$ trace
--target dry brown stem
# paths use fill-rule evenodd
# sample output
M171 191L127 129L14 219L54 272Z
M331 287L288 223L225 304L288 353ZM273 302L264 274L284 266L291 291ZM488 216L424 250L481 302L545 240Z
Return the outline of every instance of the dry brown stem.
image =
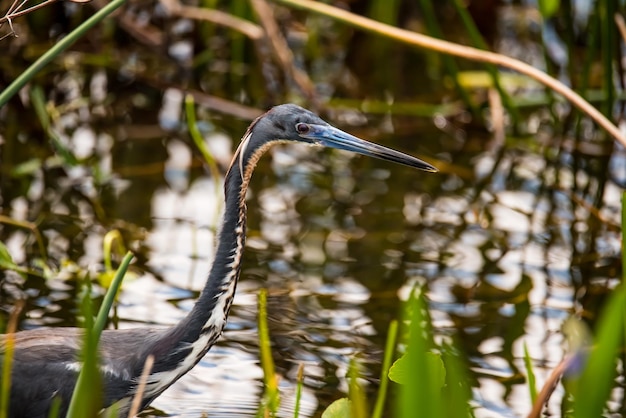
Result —
M570 365L575 360L575 355L567 355L552 371L549 377L543 386L535 401L532 409L527 418L539 418L545 404L546 405L550 397L564 373Z
M593 120L624 146L626 146L626 139L615 125L599 111L578 94L562 83L543 72L521 61L499 54L457 44L381 23L323 3L309 0L272 0L275 2L327 16L357 28L408 44L413 46L460 57L475 61L488 63L508 68L531 77L564 97Z
M319 107L314 85L306 73L294 65L294 60L293 55L286 41L282 35L274 16L273 12L265 0L251 0L251 3L266 33L275 57L285 73L290 77L307 98L315 107Z
M210 9L188 6L182 4L177 0L160 0L164 7L173 15L195 20L201 20L229 28L241 33L255 41L261 40L264 36L263 29L254 23L214 9Z

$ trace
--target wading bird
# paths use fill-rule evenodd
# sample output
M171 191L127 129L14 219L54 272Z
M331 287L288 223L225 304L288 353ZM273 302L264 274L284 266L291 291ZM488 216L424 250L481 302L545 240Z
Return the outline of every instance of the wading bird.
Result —
M100 362L99 367L103 383L103 408L116 407L119 417L126 417L136 391L138 380L148 356L152 354L154 361L142 398L141 409L145 408L166 389L198 363L220 336L225 325L239 276L246 235L246 192L254 169L261 155L271 146L278 143L293 142L345 150L398 163L429 172L437 171L433 166L409 155L357 138L330 125L313 113L293 104L285 104L273 108L255 120L249 127L243 137L225 177L225 203L222 224L217 237L215 257L203 291L189 314L177 325L168 329L145 328L103 331L99 348ZM61 417L65 415L81 365L79 358L82 341L80 328L42 328L14 333L15 347L11 377L9 416L13 418L46 418L53 398L61 399ZM0 335L0 368L2 363L6 337Z

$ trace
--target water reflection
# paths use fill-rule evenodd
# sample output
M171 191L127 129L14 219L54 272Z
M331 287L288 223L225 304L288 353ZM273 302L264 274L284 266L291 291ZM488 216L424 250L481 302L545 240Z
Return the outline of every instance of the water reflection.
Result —
M576 141L542 129L542 109L528 116L525 137L497 138L468 124L471 118L454 103L452 112L422 117L394 114L370 115L357 110L359 101L344 112L335 109L332 116L353 133L414 154L435 157L442 173L432 175L338 152L319 151L301 146L282 147L263 159L254 176L249 198L249 235L241 280L225 335L196 368L155 402L153 414L228 416L254 415L262 397L262 382L258 359L256 294L261 287L269 289L269 318L274 357L283 391L283 415L289 415L298 365L306 366L302 416L317 416L329 403L347 393L346 372L350 359L359 353L370 395L375 393L388 322L399 317L401 302L416 283L426 284L438 339L455 338L471 365L477 416L519 416L529 412L528 391L524 381L523 344L527 345L540 382L562 358L564 350L563 321L574 312L591 323L619 274L619 201L626 163L625 153L600 140ZM221 187L206 171L188 137L181 108L182 84L258 104L287 90L271 68L254 72L261 63L231 63L223 46L205 49L216 56L201 57L194 82L191 71L154 52L122 48L118 57L75 52L64 67L50 70L58 78L42 81L49 98L52 125L61 142L79 161L65 160L25 98L1 109L0 213L35 224L42 235L41 246L31 230L11 224L0 224L0 241L6 244L15 262L30 266L51 279L0 272L0 311L4 319L16 299L28 301L19 327L74 326L79 322L80 277L102 270L101 241L107 231L118 228L138 256L134 269L140 276L124 285L112 324L121 328L173 324L188 313L208 273L221 203ZM322 46L340 51L312 61L312 72L323 84L323 95L344 90L359 98L383 93L416 101L427 90L441 89L439 83L414 83L416 67L422 77L423 64L410 57L403 63L400 76L360 74L370 67L346 62L346 53L371 60L370 48L338 47L344 28L333 28L323 35L338 38ZM223 171L248 122L198 107L200 128ZM562 392L559 388L550 403L549 414L559 417ZM188 59L187 43L180 41L175 58ZM174 29L181 38L190 32L187 21ZM595 131L583 121L583 137L593 140ZM108 69L90 69L89 62L103 59ZM223 38L198 36L203 42L225 43ZM97 301L103 290L96 286L93 292ZM431 103L443 102L439 91ZM240 82L244 72L250 81Z

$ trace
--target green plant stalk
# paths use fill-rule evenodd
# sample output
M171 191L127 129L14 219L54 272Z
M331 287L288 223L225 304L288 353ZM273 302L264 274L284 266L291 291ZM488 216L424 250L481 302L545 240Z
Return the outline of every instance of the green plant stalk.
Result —
M350 415L350 418L368 418L367 403L364 391L358 380L360 374L359 370L360 366L357 358L355 357L350 360L348 371L349 383Z
M44 130L48 136L54 148L63 160L64 164L72 167L78 165L78 160L62 142L60 138L52 128L52 126L48 112L46 108L45 99L43 91L41 87L35 84L30 91L30 97L37 116Z
M610 297L608 302L603 308L597 326L598 330L594 347L591 352L585 368L579 378L579 383L574 394L574 418L602 417L607 402L610 396L616 373L616 361L617 351L623 342L624 324L624 307L626 303L626 286L620 285ZM593 381L593 390L589 390L585 385Z
M454 347L459 344L446 344L442 347L443 351L443 360L446 372L446 386L444 406L447 417L463 418L474 418L471 405L472 397L471 387L467 365L460 354L456 355Z
M126 0L113 0L101 9L57 43L45 53L27 69L21 74L4 90L0 94L0 107L4 106L8 101L12 97L27 83L43 68L66 49L75 42L94 26L126 2Z
M622 266L626 266L625 261L626 263L626 196L626 192L622 192L622 215L621 219L622 233ZM626 306L623 306L622 318L623 328L622 330L623 334L622 344L626 346ZM622 291L625 295L623 296L626 301L626 269L622 268Z
M619 348L623 347L626 334L626 287L624 280L626 272L622 271L622 283L612 293L603 308L596 326L597 330L594 345L589 356L584 369L579 377L574 396L574 418L581 418L602 416L607 402L610 396L616 373L616 362ZM626 193L622 193L622 262L626 262L626 249L624 244L626 237ZM594 382L594 390L582 390L583 385L589 382Z
M453 3L458 14L473 43L476 47L484 50L488 50L488 46L477 28L475 23L467 10L467 6L460 0L454 0ZM497 67L491 64L485 64L485 68L490 75L494 86L501 98L503 104L511 116L514 127L520 119L518 109L514 106L510 96L504 89L501 84Z
M267 323L267 293L266 289L261 289L259 296L259 313L258 322L259 344L261 363L264 374L265 392L265 405L266 411L269 410L269 415L274 417L279 405L279 400L278 385L275 373L274 364L271 351L271 344L269 335L269 331Z
M106 293L94 324L92 332L94 333L94 336L98 341L107 321L109 312L112 306L119 288L133 258L133 254L131 252L127 252L123 259L111 284Z
M3 358L1 382L0 401L0 418L8 418L8 411L11 380L11 374L14 350L14 337L12 333L7 335L4 355Z
M611 0L597 2L600 11L601 27L601 51L603 64L604 78L604 89L607 95L607 100L603 107L603 113L609 119L612 115L614 99L613 64L614 59L613 54L615 50L614 46L615 38L615 27L613 18L616 12L615 7L615 1Z
M443 55L442 58L444 66L449 75L453 81L456 90L462 100L473 115L477 116L479 115L479 111L473 102L470 96L463 86L459 82L459 76L458 78L459 69L455 60L450 55ZM442 31L437 22L432 2L432 0L419 0L425 17L425 21L428 32L433 36L440 39L444 38Z
M105 236L103 240L103 253L105 268L107 272L113 270L112 261L113 243L117 241L117 250L120 254L126 252L121 234L117 228L108 232Z
M203 139L202 135L197 126L197 121L194 104L195 104L192 94L188 94L185 98L185 111L188 129L194 143L201 153L211 172L215 179L219 179L219 170L216 161L208 149Z
M299 418L301 398L304 376L304 365L301 363L298 369L297 380L295 399L294 412L294 418Z
M526 342L525 341L523 346L524 350L524 362L527 374L529 392L531 399L533 405L537 398L537 393L536 380L530 356Z
M91 282L88 274L84 280L85 284L81 304L81 309L84 319L83 327L85 331L83 335L83 343L81 355L82 365L76 384L73 391L68 413L66 418L95 418L102 404L102 382L98 372L97 343L93 329L93 322L91 294Z
M216 161L210 152L204 141L203 137L197 126L197 120L196 116L193 96L189 93L185 98L185 111L188 129L193 142L201 153L210 171L215 183L216 191L219 190L221 182L220 179L221 175ZM214 223L217 224L217 218ZM220 209L216 212L219 213Z
M92 386L95 379L97 379L97 349L100 336L108 318L108 314L112 305L123 278L133 257L132 253L128 252L124 258L105 296L95 321L92 320L89 291L84 298L85 322L85 334L84 363L79 374L75 388L73 392L68 411L67 418L80 417L84 417L85 396L94 390Z
M36 224L26 221L19 220L8 217L0 214L0 223L3 223L30 230L33 235L34 235L37 242L42 259L46 262L48 257L46 249L40 232Z
M11 378L12 365L14 354L15 343L14 334L17 330L19 314L23 308L24 304L24 300L18 300L13 308L8 320L6 332L7 332L7 337L5 341L2 370L2 374L0 377L0 418L8 418L8 411L10 394Z
M428 354L433 345L431 324L432 324L423 292L424 288L418 288L413 291L406 308L407 312L405 318L409 319L408 332L408 340L406 357L409 373L407 383L400 386L399 411L399 417L421 418L443 417L444 402L440 388L430 382L434 379L428 360Z
M58 418L60 414L61 400L59 397L56 397L52 400L48 415L48 418Z
M383 410L386 399L389 380L388 375L393 360L398 332L398 322L394 320L389 324L388 334L386 342L380 380L380 386L378 392L376 401L372 415L372 418L382 418Z

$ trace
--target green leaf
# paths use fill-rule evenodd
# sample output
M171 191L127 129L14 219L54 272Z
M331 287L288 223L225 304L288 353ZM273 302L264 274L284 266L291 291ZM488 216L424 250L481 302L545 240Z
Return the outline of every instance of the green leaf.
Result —
M574 395L574 418L601 417L605 411L607 401L609 400L617 372L617 363L620 351L623 344L626 300L626 286L620 286L614 290L607 303L603 308L597 326L597 332L594 346L590 354L586 365L578 381ZM583 358L585 353L581 351L577 354ZM592 381L593 390L588 389Z
M424 358L427 365L429 383L440 389L444 386L445 382L446 372L441 356L441 354L437 353L428 352L424 354ZM389 379L400 384L405 384L409 383L410 375L409 364L412 364L408 359L408 355L404 353L391 367L389 373Z
M14 270L19 267L13 262L13 261L11 256L7 248L4 244L5 243L0 242L0 268Z
M537 391L535 374L533 369L532 360L526 343L524 340L523 350L524 348L524 362L527 374L527 383L532 403L534 404L537 398L538 393Z
M342 398L333 402L322 414L322 418L349 418L351 409L351 401L347 398Z
M558 10L560 6L560 0L539 0L538 3L540 12L543 18L547 19L553 16Z
M418 288L413 293L407 305L406 313L408 321L408 330L407 351L405 373L407 384L400 386L398 401L399 418L425 418L440 417L444 415L445 406L448 400L443 397L441 387L442 376L446 375L442 370L441 359L434 359L432 350L435 346L433 339L431 320L423 292L424 288Z

